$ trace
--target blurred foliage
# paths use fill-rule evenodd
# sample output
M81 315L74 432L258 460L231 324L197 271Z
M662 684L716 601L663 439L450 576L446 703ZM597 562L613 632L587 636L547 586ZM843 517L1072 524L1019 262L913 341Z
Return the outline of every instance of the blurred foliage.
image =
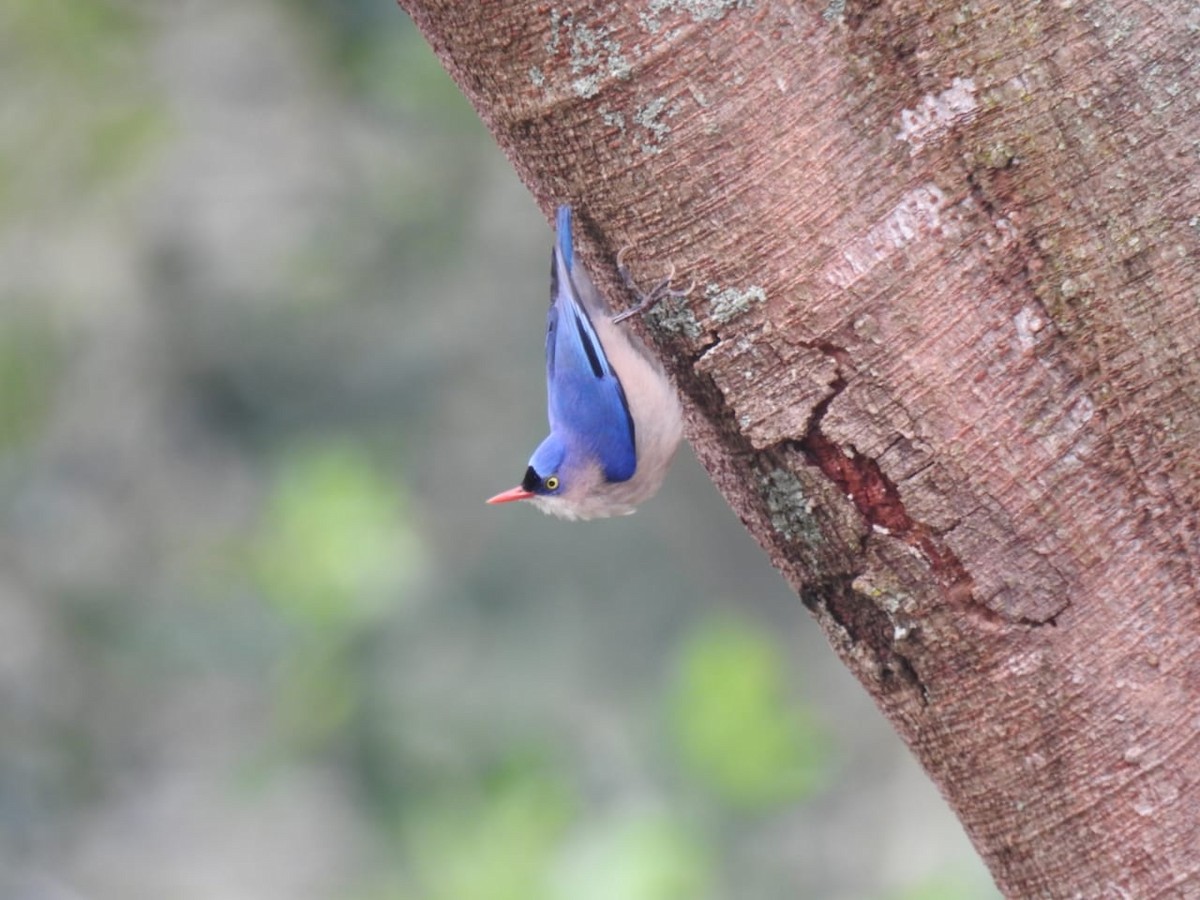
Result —
M362 174L372 181L361 198L369 207L356 211L360 219L368 219L377 240L387 247L402 275L424 272L455 259L454 249L462 247L461 225L471 203L473 182L482 154L491 150L490 139L473 109L447 75L412 22L390 3L370 0L283 0L309 27L310 40L319 53L328 74L349 99L363 105L372 116L398 127L393 164ZM354 249L334 244L318 243L302 258L308 260L332 254L344 258Z
M276 675L280 693L279 710L281 733L307 746L342 731L358 712L362 676L357 667L362 636L412 600L410 593L425 565L423 545L406 517L401 486L382 477L361 448L347 441L291 448L280 463L254 548L253 564L263 595L294 628Z
M37 315L12 316L7 322L0 317L0 453L19 445L36 434L49 408L59 371L59 348L49 325Z
M571 789L558 768L544 758L526 754L511 759L480 780L475 790L464 794L462 783L408 809L400 834L409 870L386 889L368 895L389 900L414 896L430 900L702 900L709 895L711 856L689 829L664 814L636 813L606 817L586 816L579 793Z
M477 790L465 796L458 792L441 794L435 803L415 808L407 817L403 831L407 855L421 897L430 900L537 900L551 897L549 878L556 851L576 811L577 803L562 780L545 765L534 760L516 759L486 778Z
M255 565L264 594L287 617L309 628L335 633L368 626L386 615L391 605L404 601L404 591L419 577L425 561L421 541L404 515L402 487L381 477L362 450L348 443L300 447L291 449L278 470L255 548Z
M700 624L681 651L672 702L672 717L678 750L687 768L723 801L744 809L764 809L797 801L827 781L827 740L804 707L787 701L788 683L778 648L765 634L745 623L722 619Z
M7 87L0 102L4 125L0 130L0 214L37 211L68 200L72 192L87 192L109 185L115 177L139 172L147 151L168 134L166 113L145 76L145 35L134 6L114 0L9 0L0 7L0 72ZM23 102L35 95L38 102Z
M309 17L315 41L324 48L330 70L355 94L394 115L417 117L442 133L475 133L479 127L478 118L454 85L415 27L389 3L367 0L287 0L301 14Z
M712 851L681 823L665 815L644 813L618 817L612 821L602 820L571 849L556 881L555 900L700 900L711 895L713 862Z
M976 874L952 869L948 869L922 879L893 896L897 900L976 900L976 898L998 896L990 885L981 882Z

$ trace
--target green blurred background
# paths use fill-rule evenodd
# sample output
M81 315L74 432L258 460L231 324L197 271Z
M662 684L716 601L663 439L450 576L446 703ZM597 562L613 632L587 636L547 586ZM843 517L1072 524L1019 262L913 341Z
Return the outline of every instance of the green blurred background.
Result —
M542 900L718 900L722 898L970 898L996 896L955 821L686 451L661 494L633 518L568 526L521 507L485 508L482 499L515 483L544 427L541 351L549 232L541 214L404 15L387 0L4 0L0 5L0 679L0 898L19 900Z

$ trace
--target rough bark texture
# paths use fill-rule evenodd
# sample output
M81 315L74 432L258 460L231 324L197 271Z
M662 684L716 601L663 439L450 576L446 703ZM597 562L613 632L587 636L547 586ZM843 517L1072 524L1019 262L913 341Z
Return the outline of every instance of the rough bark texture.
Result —
M632 243L634 271L648 282L672 263L698 286L690 298L645 322L690 402L690 437L718 485L947 796L1005 894L1015 897L1200 897L1200 589L1200 6L1181 0L770 3L751 0L653 0L641 3L403 1L547 211L556 200L573 201L582 216L584 253L601 286L619 300L613 251Z

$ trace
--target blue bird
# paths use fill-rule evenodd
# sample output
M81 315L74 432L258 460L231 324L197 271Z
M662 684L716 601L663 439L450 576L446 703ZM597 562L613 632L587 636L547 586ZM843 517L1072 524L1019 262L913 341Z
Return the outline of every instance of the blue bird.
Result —
M521 485L488 499L490 505L528 499L541 511L567 519L586 519L627 514L659 489L682 437L682 414L677 395L665 372L639 339L617 324L668 295L682 295L665 281L640 299L639 305L613 318L586 272L574 261L571 207L560 205L556 217L556 240L552 255L551 294L546 340L549 434L532 454Z

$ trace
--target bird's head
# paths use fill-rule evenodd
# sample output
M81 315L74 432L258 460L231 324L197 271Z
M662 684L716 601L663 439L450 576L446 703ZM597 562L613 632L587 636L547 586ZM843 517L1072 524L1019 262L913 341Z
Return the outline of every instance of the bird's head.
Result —
M490 498L487 503L495 504L528 499L543 512L569 519L591 517L582 510L588 499L605 481L601 468L586 448L564 439L559 434L551 433L533 453L521 484Z

